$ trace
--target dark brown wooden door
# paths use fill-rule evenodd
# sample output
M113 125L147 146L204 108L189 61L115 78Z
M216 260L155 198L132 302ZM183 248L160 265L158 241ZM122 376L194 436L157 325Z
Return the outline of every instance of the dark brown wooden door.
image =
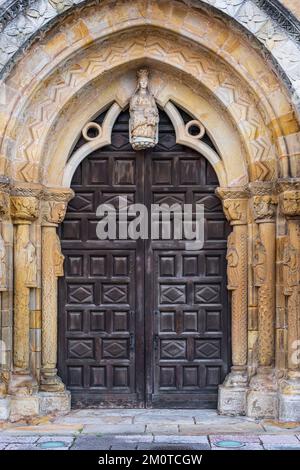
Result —
M63 379L72 393L73 404L77 406L134 406L215 408L217 399L217 388L228 371L229 337L228 301L226 287L226 239L229 230L218 199L214 194L217 181L214 171L205 158L191 150L176 144L173 128L166 115L161 112L159 144L151 151L133 152L128 141L128 113L122 113L114 128L111 145L92 154L81 163L71 183L76 195L70 204L60 233L65 261L65 277L60 281L59 316L59 368ZM127 196L129 203L144 203L149 209L151 203L184 204L204 203L205 207L205 245L201 251L187 251L185 241L171 240L141 240L99 241L96 235L96 208L103 202L117 204L119 196Z

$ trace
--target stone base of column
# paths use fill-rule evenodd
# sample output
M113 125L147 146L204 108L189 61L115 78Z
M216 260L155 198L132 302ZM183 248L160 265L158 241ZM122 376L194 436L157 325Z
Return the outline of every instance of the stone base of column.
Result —
M65 390L65 386L60 378L57 374L57 369L42 369L41 373L40 386L40 391L52 393L53 392L64 392Z
M276 376L272 368L266 367L260 367L258 370L256 375L251 379L247 396L247 416L252 418L259 419L267 418L274 419L278 417L278 404L277 381Z
M230 373L226 378L223 384L219 386L218 405L218 410L220 414L233 416L240 415L245 415L246 411L246 399L248 379L246 368L243 367L241 368L233 366Z
M0 421L5 421L9 419L10 411L10 407L11 401L10 397L0 397Z
M15 396L30 396L38 391L38 386L37 381L33 378L31 374L26 371L19 371L21 372L16 372L12 374L8 386L8 394Z
M15 396L11 397L11 401L10 414L9 418L11 422L21 421L26 420L30 420L35 417L39 416L39 399L37 395L30 396Z
M39 395L39 415L64 414L70 412L71 408L71 396L70 392L66 390L62 392L39 392L38 397Z
M279 421L286 422L300 422L300 372L290 372L287 378L281 380L279 388L280 392L279 395Z

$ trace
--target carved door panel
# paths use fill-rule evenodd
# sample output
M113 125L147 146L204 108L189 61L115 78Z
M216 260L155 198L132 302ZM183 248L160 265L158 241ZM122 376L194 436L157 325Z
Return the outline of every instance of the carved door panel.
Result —
M60 280L59 299L59 371L72 395L73 406L181 407L215 407L218 387L228 370L228 326L225 258L228 229L219 200L213 193L217 184L215 173L209 163L196 152L176 144L175 134L169 119L161 112L159 143L153 150L134 152L128 142L128 113L122 113L114 127L111 145L92 154L81 163L73 177L72 186L76 197L70 201L66 217L60 229L60 234L65 261L65 276ZM143 203L149 208L149 223L151 203L189 204L203 203L205 207L205 243L203 251L188 251L184 241L168 240L130 240L100 241L96 234L97 217L96 210L100 203L117 205L119 196L127 197L128 203Z
M147 332L153 331L147 337L147 357L149 357L148 374L152 379L147 382L147 400L153 407L215 408L217 404L217 388L228 372L229 340L227 293L226 284L226 240L229 233L229 227L224 216L221 204L214 191L218 183L213 169L203 157L189 149L175 145L166 128L162 127L159 145L145 155L145 191L147 204L193 204L193 221L195 217L195 203L203 204L205 209L205 243L202 250L188 250L185 241L159 239L146 242L146 294L145 315Z

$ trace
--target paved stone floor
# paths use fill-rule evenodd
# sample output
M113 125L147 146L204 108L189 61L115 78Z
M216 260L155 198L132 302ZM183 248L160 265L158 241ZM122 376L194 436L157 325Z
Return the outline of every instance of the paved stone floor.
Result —
M228 417L220 416L213 410L116 410L74 410L66 416L47 421L42 419L39 424L24 425L20 424L3 424L0 428L0 450L40 450L49 449L49 445L55 450L166 450L220 450L218 443L222 441L233 441L241 443L240 450L300 450L300 423L292 423L282 424L271 421L257 421L243 417Z

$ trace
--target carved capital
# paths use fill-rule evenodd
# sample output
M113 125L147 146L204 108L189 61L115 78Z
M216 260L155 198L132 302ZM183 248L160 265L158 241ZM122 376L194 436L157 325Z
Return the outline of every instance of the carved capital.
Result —
M10 203L11 211L11 215L15 223L22 223L26 222L30 223L35 220L38 216L39 210L39 201L36 197L30 196L11 196L10 200L11 204Z
M276 214L277 201L277 197L273 195L255 195L253 198L253 207L254 217L257 223L270 222L274 221Z
M232 225L243 225L247 224L247 218L248 196L248 192L246 188L242 187L243 188L217 188L216 193L217 195L222 201L224 212L227 219Z
M44 192L43 200L42 219L43 225L57 225L61 223L64 219L68 203L71 198L74 197L74 192L71 190L48 190Z
M282 214L288 217L299 217L300 215L300 190L287 190L280 195L280 207Z

